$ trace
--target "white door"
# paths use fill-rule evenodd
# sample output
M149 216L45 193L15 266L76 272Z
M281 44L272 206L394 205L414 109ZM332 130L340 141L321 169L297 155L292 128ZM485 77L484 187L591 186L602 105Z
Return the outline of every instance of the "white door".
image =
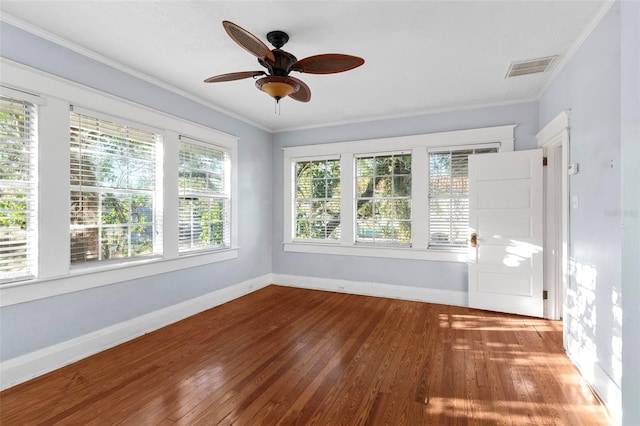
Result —
M469 222L470 227L469 264L469 307L539 317L543 316L543 205L542 149L533 150L502 153L473 155L469 157Z

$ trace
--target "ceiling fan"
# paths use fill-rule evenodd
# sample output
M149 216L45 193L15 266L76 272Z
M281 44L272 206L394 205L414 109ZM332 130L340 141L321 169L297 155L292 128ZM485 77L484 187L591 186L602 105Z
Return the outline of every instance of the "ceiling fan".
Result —
M293 71L314 74L329 74L347 71L360 66L364 63L364 59L349 55L332 53L316 55L299 60L294 55L281 49L289 39L288 34L282 31L272 31L267 34L267 39L276 48L271 50L259 39L248 31L229 21L223 21L223 27L231 38L240 46L258 58L259 64L266 68L268 72L262 70L227 73L207 78L204 82L209 83L230 81L248 78L257 78L263 76L256 81L256 87L273 97L277 103L286 96L301 102L309 102L311 95L309 87L302 81L288 75Z

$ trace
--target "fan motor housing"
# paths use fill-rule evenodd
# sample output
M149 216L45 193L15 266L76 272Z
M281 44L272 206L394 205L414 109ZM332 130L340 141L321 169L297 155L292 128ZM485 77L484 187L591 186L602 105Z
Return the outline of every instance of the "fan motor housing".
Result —
M279 49L273 49L272 52L275 58L274 62L262 59L257 59L260 64L268 69L271 75L280 76L288 76L291 70L291 66L297 62L297 58L292 54L283 50Z

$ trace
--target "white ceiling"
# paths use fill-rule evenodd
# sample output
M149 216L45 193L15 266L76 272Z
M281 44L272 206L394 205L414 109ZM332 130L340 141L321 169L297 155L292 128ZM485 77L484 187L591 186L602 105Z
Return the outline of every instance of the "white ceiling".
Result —
M536 99L550 82L599 17L606 1L252 1L23 1L1 0L0 8L4 20L145 78L272 131L319 126ZM364 57L366 64L354 70L332 75L291 74L306 82L313 92L310 103L300 103L288 98L281 101L281 115L275 114L274 100L258 90L251 79L205 85L204 78L223 73L263 69L254 58L228 37L220 23L227 19L252 32L267 44L266 33L277 29L289 33L290 41L282 48L301 58L322 53L344 53ZM504 79L511 62L560 54L547 73Z

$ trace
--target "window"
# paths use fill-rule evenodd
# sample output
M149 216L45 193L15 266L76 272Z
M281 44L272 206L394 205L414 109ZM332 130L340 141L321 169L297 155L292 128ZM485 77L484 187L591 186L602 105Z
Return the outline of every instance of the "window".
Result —
M300 161L295 164L295 193L294 197L295 239L331 240L336 240L340 238L340 225L341 221L340 206L340 159L326 159L328 160Z
M2 59L3 78L0 87L0 275L1 307L125 281L138 279L238 258L238 138L195 123ZM209 164L194 170L206 174L207 189L180 187L180 150L181 142L209 148L205 156L225 169ZM189 221L189 249L181 245L180 227ZM180 217L180 209L194 211L186 221ZM181 140L180 135L190 135L194 140Z
M160 232L156 219L156 153L159 136L150 131L71 111L70 117L70 147L71 151L70 172L70 215L71 219L70 238L70 247L71 264L129 258L159 253L156 235Z
M229 189L230 171L229 153L224 150L181 136L179 160L179 251L183 253L197 250L230 247L230 193Z
M6 282L33 277L36 273L37 261L37 231L35 210L36 206L36 137L36 123L35 106L31 103L0 95L0 282Z
M434 248L455 247L466 247L468 234L469 208L468 163L468 155L494 152L498 152L498 147L493 148L468 149L446 150L434 150L429 153L429 227L430 231L429 246Z
M283 196L284 200L283 235L284 250L293 252L435 260L461 262L467 261L469 205L468 174L468 155L514 150L514 125L494 127L379 139L286 147L283 154L284 178Z
M411 241L411 154L393 154L391 155L373 155L356 157L356 242L361 242L408 245Z

